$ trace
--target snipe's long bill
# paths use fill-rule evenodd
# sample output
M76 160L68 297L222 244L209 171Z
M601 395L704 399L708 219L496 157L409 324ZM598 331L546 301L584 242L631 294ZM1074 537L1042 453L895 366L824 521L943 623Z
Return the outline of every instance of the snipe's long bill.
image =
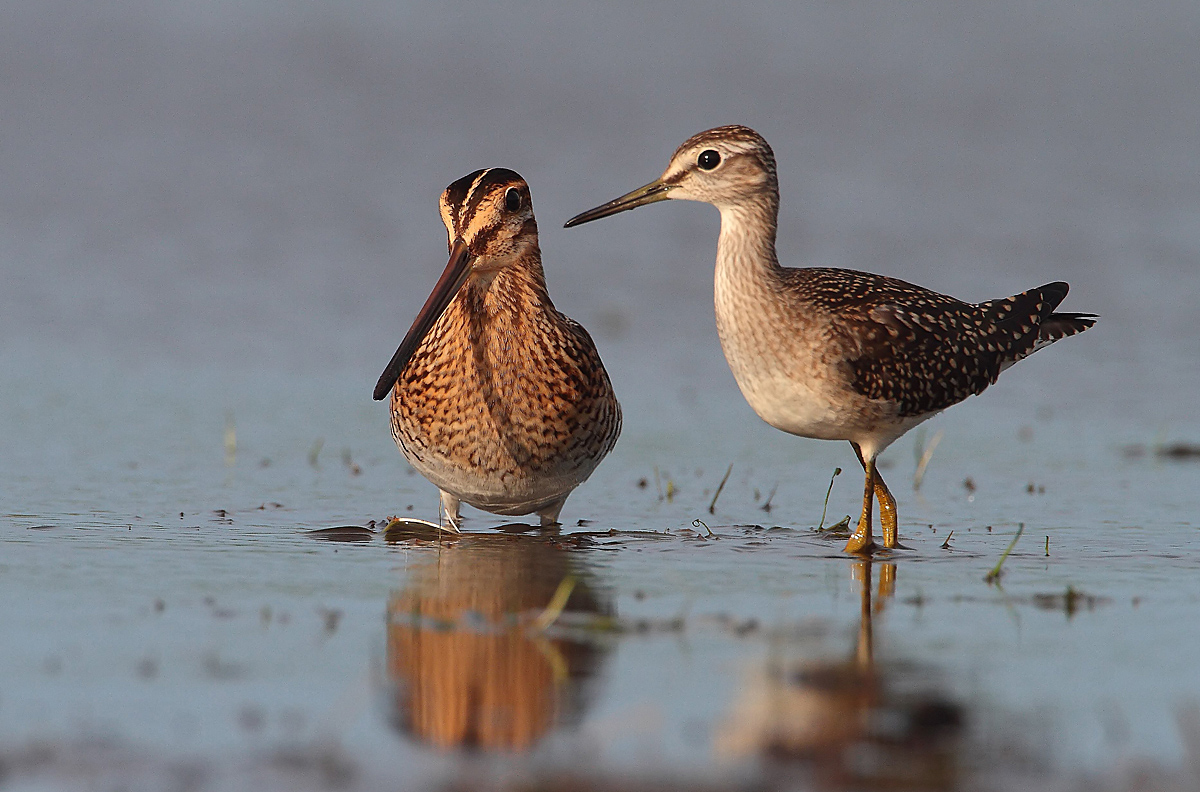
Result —
M391 426L394 439L411 465L439 488L449 530L458 531L460 501L500 515L538 514L543 525L554 524L568 495L591 474L617 441L622 415L603 364L586 329L556 310L546 290L529 185L513 170L494 168L477 171L452 183L441 195L440 212L447 232L450 261L374 389L376 401L391 395Z
M716 205L721 217L715 273L716 324L724 353L744 397L761 418L778 429L803 437L850 441L866 474L861 518L845 549L856 554L873 550L872 500L879 499L884 548L900 548L895 500L875 467L878 454L915 425L993 384L1003 370L1044 346L1092 327L1094 314L1054 312L1069 290L1067 283L1055 282L1009 297L973 305L894 278L844 269L780 267L775 247L779 200L775 158L769 145L756 131L742 126L725 126L702 132L680 145L660 179L569 220L567 228L665 199L685 199Z

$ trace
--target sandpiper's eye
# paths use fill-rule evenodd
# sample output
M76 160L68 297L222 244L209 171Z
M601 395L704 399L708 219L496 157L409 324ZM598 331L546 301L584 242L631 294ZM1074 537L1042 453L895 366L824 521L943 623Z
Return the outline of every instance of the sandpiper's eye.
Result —
M505 199L505 207L508 212L516 212L521 208L522 202L522 198L520 192L515 188L511 188L506 192Z
M720 164L721 160L720 154L716 150L708 149L700 153L697 160L697 164L701 169L710 171L714 169Z

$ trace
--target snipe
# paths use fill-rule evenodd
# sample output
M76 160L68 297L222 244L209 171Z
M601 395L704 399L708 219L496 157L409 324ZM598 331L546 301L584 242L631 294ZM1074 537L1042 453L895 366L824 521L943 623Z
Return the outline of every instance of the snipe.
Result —
M392 436L411 465L439 488L449 530L458 531L460 501L500 515L538 514L543 525L554 524L568 495L589 476L617 441L622 414L603 365L588 331L555 309L546 289L529 187L517 173L500 167L475 172L452 183L441 195L440 210L448 235L449 263L375 387L375 400L391 395Z

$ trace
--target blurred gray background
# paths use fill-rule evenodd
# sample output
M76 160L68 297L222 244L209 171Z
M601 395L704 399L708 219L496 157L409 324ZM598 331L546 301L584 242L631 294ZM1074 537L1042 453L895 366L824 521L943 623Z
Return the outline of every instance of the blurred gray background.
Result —
M367 394L444 264L445 243L435 204L443 186L480 166L518 169L532 185L551 292L559 307L592 329L624 400L686 405L699 390L723 401L737 398L712 327L711 280L718 220L711 207L676 202L566 232L567 217L657 177L677 143L701 129L734 121L758 128L776 148L783 190L780 256L785 264L845 266L885 273L973 300L999 297L1058 278L1073 285L1064 309L1100 312L1098 329L1028 366L1030 387L1095 405L1098 415L1187 423L1200 375L1200 5L1190 0L1147 2L663 3L229 2L8 2L0 12L0 334L8 368L82 359L112 367L172 366L340 375Z

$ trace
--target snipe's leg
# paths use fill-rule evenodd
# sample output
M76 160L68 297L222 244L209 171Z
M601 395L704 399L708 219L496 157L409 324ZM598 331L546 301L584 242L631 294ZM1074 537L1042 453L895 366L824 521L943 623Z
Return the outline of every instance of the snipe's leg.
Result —
M876 547L872 535L872 512L876 473L874 459L864 460L859 446L852 442L855 451L863 465L865 473L865 481L862 513L857 527L843 550L848 553L863 554L870 554Z
M442 512L446 520L439 520L439 524L442 529L450 533L460 533L459 518L460 500L456 497L444 491L440 491L440 503Z
M536 513L539 515L541 528L545 528L559 525L558 517L566 501L566 496L548 505Z

